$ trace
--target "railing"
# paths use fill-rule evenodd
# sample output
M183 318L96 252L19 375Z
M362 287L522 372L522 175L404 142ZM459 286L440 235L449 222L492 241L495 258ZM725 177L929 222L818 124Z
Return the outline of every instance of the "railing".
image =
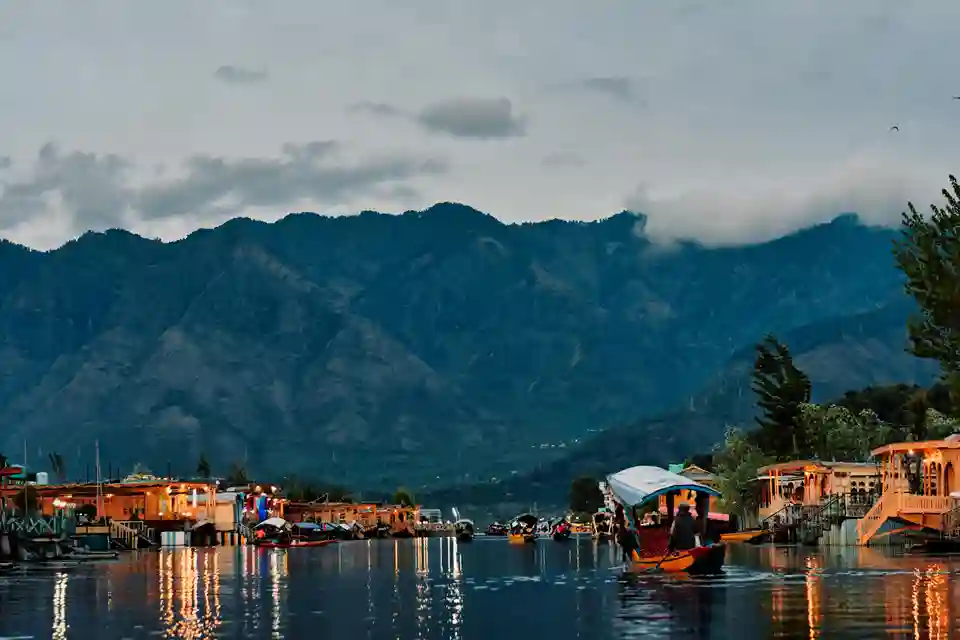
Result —
M254 536L252 531L250 527L244 523L238 521L237 526L237 530L239 534L243 537L243 543L250 544L254 540Z
M951 512L955 501L950 497L916 495L899 491L887 492L880 497L874 505L863 517L858 524L858 537L861 545L867 544L887 519L901 513L929 513L945 515Z
M111 537L121 542L131 550L135 550L139 548L139 541L140 535L138 531L130 526L126 523L111 520L109 523Z
M960 537L960 506L956 506L945 514L944 513L943 528L943 534L947 536L955 538Z

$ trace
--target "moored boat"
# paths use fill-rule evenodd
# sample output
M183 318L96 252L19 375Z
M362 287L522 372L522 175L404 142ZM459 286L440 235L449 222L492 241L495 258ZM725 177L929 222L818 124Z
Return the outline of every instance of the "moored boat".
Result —
M533 543L538 536L536 529L539 520L532 514L527 513L519 516L512 522L508 535L508 542L515 544Z
M604 541L612 539L614 531L614 524L612 514L604 508L595 513L592 518L593 526L593 537L599 541Z
M658 467L648 466L636 466L611 475L606 479L616 501L622 506L627 527L635 536L636 548L630 548L631 568L640 572L657 570L671 572L704 573L717 573L722 571L726 550L726 542L712 543L706 540L709 498L721 496L716 489ZM686 529L690 539L675 545L691 547L675 549L671 541L671 527L674 517L674 497L681 491L690 491L696 494L696 516L693 522L695 534ZM667 497L667 518L657 519L648 525L637 527L639 508L659 500L662 495ZM684 515L688 523L693 516L692 512ZM685 511L690 511L688 505L682 505Z
M495 523L490 524L485 531L485 536L504 536L508 535L508 527L498 522L493 522Z
M555 541L566 541L570 539L572 534L572 528L569 522L565 519L561 519L552 525L552 536Z
M340 542L335 539L312 540L296 538L292 538L288 540L265 540L255 545L264 548L292 548L315 547L321 547Z
M742 531L721 534L720 541L728 543L742 543L759 544L770 541L773 533L767 529L750 529Z
M458 540L464 542L472 541L475 534L475 526L473 521L468 519L462 518L456 522L454 526L455 530L455 534Z

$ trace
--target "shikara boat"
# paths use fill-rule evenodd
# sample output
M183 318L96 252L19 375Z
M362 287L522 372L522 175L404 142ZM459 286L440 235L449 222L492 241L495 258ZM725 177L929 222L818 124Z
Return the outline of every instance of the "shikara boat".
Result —
M605 509L600 510L592 516L593 528L593 536L596 540L603 541L613 539L614 528L613 515Z
M555 541L565 541L570 540L572 532L572 528L569 522L564 519L560 519L552 525L551 534Z
M641 572L654 570L673 572L702 573L717 573L722 571L727 546L725 542L701 544L689 550L669 551L669 528L659 525L637 527L635 531L640 548L631 551L632 561L632 570ZM686 490L702 495L719 497L719 492L712 488L661 468L652 466L639 466L629 468L608 476L607 483L616 500L621 504L632 522L636 522L636 508L663 496ZM697 514L704 521L708 514Z
M468 519L460 519L455 524L455 533L458 540L464 542L472 541L475 534L475 526L473 521Z
M721 534L720 538L722 542L729 543L742 543L759 544L769 542L772 537L772 531L768 529L750 529L748 530Z
M339 542L335 539L310 540L295 538L288 540L265 540L256 544L256 546L264 548L293 548L316 547L322 547Z
M513 544L521 544L534 542L538 536L536 529L539 520L532 514L526 513L517 517L511 524L508 535L508 541Z

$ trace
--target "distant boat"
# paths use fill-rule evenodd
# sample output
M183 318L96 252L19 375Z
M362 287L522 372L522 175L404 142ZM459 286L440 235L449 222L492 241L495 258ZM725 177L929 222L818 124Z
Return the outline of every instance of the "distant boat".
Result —
M515 544L531 543L535 541L538 536L537 529L538 519L530 513L519 515L512 523L507 537L509 542Z
M472 541L475 535L475 526L472 520L462 518L455 523L455 532L458 540L464 542Z
M601 510L593 515L593 537L600 541L605 541L611 539L613 535L613 516L609 511Z

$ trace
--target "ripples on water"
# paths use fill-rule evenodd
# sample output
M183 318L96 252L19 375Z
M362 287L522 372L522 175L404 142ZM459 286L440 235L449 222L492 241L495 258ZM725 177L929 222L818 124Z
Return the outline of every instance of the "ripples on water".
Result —
M583 539L562 543L543 540L534 545L511 546L501 539L478 540L466 545L448 537L421 540L354 542L323 548L261 551L250 547L175 550L130 554L110 563L40 569L0 578L0 638L315 638L319 637L410 638L493 638L517 636L563 638L771 638L952 638L960 619L960 560L895 557L867 548L824 549L731 547L724 576L696 579L680 575L623 575L614 546Z

